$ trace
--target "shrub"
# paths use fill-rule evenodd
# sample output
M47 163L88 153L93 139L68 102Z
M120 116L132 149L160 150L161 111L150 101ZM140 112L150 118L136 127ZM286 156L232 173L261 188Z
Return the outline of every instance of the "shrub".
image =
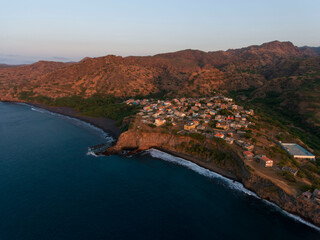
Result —
M296 182L296 179L295 178L290 172L286 171L282 171L281 173L280 171L280 175L284 177L284 178L290 182Z

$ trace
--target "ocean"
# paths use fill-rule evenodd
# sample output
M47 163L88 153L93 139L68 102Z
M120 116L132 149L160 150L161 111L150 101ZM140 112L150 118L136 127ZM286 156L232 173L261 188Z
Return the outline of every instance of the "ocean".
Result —
M109 137L102 131L86 123L26 105L0 102L0 240L23 239L78 239L225 239L273 239L305 239L320 240L320 229L296 217L286 213L273 204L260 199L253 193L245 189L240 183L234 182L185 160L154 150L129 157L121 156L96 157L88 153L88 147L110 141Z

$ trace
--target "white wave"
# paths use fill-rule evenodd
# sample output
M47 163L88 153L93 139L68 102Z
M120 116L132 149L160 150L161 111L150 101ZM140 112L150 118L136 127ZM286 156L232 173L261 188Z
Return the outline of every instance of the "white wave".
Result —
M258 196L253 192L247 189L240 183L236 181L234 181L219 174L202 167L192 162L179 157L174 156L156 149L152 149L145 151L148 153L153 157L162 159L163 160L176 164L186 167L198 173L199 174L209 178L215 179L219 179L223 180L223 182L227 184L228 187L245 193L248 195L253 196L258 198Z
M320 228L313 224L305 220L298 216L288 212L284 210L274 203L264 199L259 198L261 199L261 200L270 206L274 208L278 211L287 216L294 219L294 220L302 223L320 232Z
M28 106L30 107L32 111L34 111L60 117L68 120L78 126L84 126L93 130L106 140L108 142L113 142L116 140L102 129L95 126L94 125L79 119L61 114L52 112L48 110L36 107L33 106L25 103L19 103L19 104Z
M39 108L31 107L31 110L42 113L45 113L45 110Z
M87 154L86 155L90 156L90 155L95 157L99 157L101 156L97 155L92 151L88 150Z
M227 178L221 175L209 170L202 167L194 163L179 157L174 156L156 149L151 149L146 151L149 154L153 157L157 158L176 164L186 167L204 176L209 178L222 180L226 185L227 187L241 192L253 197L257 198L261 200L265 203L273 207L278 211L287 216L292 218L296 221L300 222L320 232L320 228L296 215L287 212L274 203L264 199L262 199L255 193L245 188L242 183L237 182Z

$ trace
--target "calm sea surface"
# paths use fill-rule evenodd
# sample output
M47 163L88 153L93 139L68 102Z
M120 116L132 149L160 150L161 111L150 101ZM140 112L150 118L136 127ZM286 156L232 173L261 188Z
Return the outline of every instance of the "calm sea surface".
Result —
M271 205L243 191L241 184L236 184L194 166L186 167L144 154L129 158L120 156L96 157L87 154L89 146L101 143L106 141L102 132L78 121L44 112L32 110L30 106L0 102L0 240L23 239L69 239L190 239L273 239L289 240L300 239L320 239L319 231L287 215ZM154 151L153 156L164 155ZM172 157L165 155L166 160Z

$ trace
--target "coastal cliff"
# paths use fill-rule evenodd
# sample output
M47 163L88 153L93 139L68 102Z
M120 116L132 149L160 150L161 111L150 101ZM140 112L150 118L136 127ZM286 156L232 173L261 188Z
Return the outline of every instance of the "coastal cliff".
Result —
M156 132L146 132L135 129L131 129L121 134L116 144L108 149L105 153L107 155L120 153L124 150L130 151L134 153L152 148L156 148L176 156L184 158L197 164L203 167L235 180L242 182L246 188L255 192L260 197L274 203L283 209L293 214L300 216L318 226L320 226L320 206L313 203L305 199L299 194L284 187L277 181L264 177L253 170L249 167L238 153L224 144L210 140L200 141L187 136L174 135L166 133ZM189 149L190 143L195 144L201 144L201 146L212 146L214 151L222 154L216 156L226 156L219 159L207 159L200 154L195 153L191 155ZM187 146L185 149L181 146Z

